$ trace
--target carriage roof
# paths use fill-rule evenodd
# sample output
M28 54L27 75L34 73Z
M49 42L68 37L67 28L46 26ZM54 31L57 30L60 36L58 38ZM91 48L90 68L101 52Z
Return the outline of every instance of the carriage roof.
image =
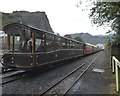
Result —
M96 47L95 45L88 43L84 43L87 45L91 46Z
M6 34L14 35L12 34L18 35L23 31L25 31L30 32L28 31L33 32L34 32L38 34L42 33L40 34L44 33L43 34L45 33L57 36L65 39L79 43L82 43L76 40L64 37L62 37L51 32L46 31L39 28L34 27L30 25L27 25L19 23L11 23L7 25L3 28L3 32L4 30Z

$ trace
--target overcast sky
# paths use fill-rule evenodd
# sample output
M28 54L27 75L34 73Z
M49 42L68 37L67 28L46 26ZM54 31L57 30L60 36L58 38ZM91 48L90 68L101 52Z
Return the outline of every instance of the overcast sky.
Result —
M45 11L47 16L48 16L49 21L52 28L54 32L59 33L61 35L75 33L81 33L81 32L85 33L87 32L93 35L99 35L103 34L103 35L107 33L108 28L104 29L102 27L100 28L96 28L96 26L92 27L88 14L91 12L89 11L82 11L81 9L84 5L80 8L75 6L80 1L78 0L3 0L1 1L0 10L1 12L5 12L10 13L17 10L18 11L23 10L32 12L39 11Z

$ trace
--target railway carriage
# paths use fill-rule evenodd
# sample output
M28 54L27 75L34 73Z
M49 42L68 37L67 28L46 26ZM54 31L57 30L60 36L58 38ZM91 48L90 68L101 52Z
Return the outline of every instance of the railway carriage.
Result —
M84 51L84 55L88 55L94 53L94 46L92 44L86 43L84 45L84 49L83 47Z
M7 25L3 28L3 29L6 35L6 50L8 50L4 54L2 58L2 63L5 68L9 68L26 69L24 70L30 69L30 70L35 68L42 67L43 67L49 64L63 60L67 60L73 58L81 56L83 56L84 52L83 47L83 43L57 35L53 34L55 33L45 31L31 26L18 23L12 23Z

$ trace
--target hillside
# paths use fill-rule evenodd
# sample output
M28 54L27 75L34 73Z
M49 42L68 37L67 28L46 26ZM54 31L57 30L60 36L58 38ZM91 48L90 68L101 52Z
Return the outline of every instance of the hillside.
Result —
M21 11L13 11L13 13L2 13L2 23L3 27L8 24L10 23L17 22L22 23L28 25L30 25L34 27L39 28L43 30L50 31L48 32L53 32L53 31L50 25L49 21L45 12L38 12L40 11L35 12Z
M101 43L101 44L105 43L108 39L108 36L104 35L100 35L92 36L91 34L87 33L74 33L76 34L71 34L71 35L73 38L78 37L79 37L86 43L96 44Z

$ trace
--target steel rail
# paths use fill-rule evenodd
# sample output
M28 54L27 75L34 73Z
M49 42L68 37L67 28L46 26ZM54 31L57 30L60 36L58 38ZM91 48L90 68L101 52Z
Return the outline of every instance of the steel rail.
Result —
M7 76L2 77L2 83L1 81L0 85L4 85L8 83L16 80L24 77L25 75L25 71L21 71L21 73L19 70L17 74L17 70L15 74L11 74ZM2 76L2 75L1 74L1 76Z
M8 70L4 70L3 69L2 74L9 72L16 71L12 69L6 69Z
M78 70L88 62L93 59L91 59L90 57L90 59L83 63L78 67L76 68L65 76L60 80L48 89L43 92L40 94L41 96L44 95L49 91L59 84L61 82L74 73ZM93 58L93 57L92 56L92 58ZM93 62L92 61L92 63L93 63ZM80 78L80 77L79 76L79 78Z
M71 83L71 86L67 89L63 95L63 96L67 94L67 93L74 85L83 75L84 73L85 75L85 73L89 68L95 61L98 57L96 57L87 67L86 69L85 67L85 69L78 77L72 85Z

